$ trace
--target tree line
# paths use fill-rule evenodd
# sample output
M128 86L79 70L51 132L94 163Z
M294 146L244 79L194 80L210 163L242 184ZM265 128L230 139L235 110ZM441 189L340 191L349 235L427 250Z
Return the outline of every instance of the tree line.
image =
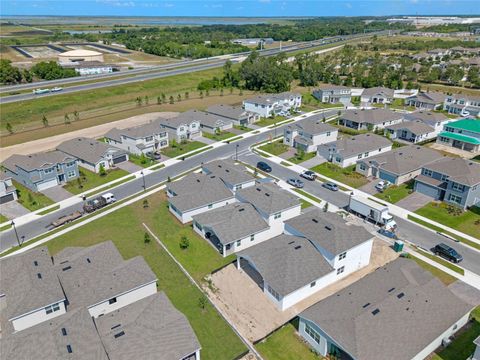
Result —
M4 59L0 59L0 83L5 84L16 84L24 82L29 83L33 81L34 79L51 80L78 76L74 69L66 69L61 67L60 65L53 61L45 62L40 62L32 66L30 70L26 69L20 69L12 65L10 60Z

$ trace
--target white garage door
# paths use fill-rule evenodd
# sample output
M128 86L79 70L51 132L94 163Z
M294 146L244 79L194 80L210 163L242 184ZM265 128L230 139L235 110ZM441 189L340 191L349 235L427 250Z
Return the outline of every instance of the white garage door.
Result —
M58 184L56 179L54 177L54 179L41 183L37 184L37 187L38 191L39 191L50 188L57 185Z

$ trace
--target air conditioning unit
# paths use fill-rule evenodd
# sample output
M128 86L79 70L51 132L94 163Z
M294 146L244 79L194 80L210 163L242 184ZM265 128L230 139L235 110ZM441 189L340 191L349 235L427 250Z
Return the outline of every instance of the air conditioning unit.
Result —
M453 341L449 338L445 338L443 339L442 340L442 346L445 347L446 347Z

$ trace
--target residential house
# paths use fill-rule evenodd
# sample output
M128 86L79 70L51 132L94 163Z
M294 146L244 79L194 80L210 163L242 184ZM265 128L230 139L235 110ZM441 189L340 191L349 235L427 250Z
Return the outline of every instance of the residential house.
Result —
M174 308L164 293L156 293L156 276L141 257L124 260L112 242L108 241L86 248L74 247L66 248L51 258L46 247L33 249L22 254L0 260L1 294L1 315L2 337L0 341L3 357L26 360L43 359L61 360L69 357L91 360L120 360L133 358L152 359L200 360L200 345L186 318ZM28 311L23 317L9 321L10 314L17 314Z
M419 120L426 124L434 129L434 135L436 136L442 131L445 124L453 120L449 118L444 114L439 112L423 110L418 110L413 112L404 114L404 119L407 121L414 121Z
M4 161L3 164L6 178L10 177L19 183L36 192L56 186L78 178L79 174L77 160L72 156L59 151L52 151L43 153L37 153L29 155L20 155L16 154L11 156Z
M417 108L432 110L437 110L442 108L446 97L446 95L442 93L438 92L419 92L415 95L405 99L405 104L409 106L413 106Z
M135 155L139 155L156 152L163 148L168 147L168 132L162 127L158 121L152 121L150 122L139 126L122 129L114 128L105 134L105 138L107 143Z
M433 50L428 50L427 53L433 61L434 60L441 60L444 56L448 55L452 54L451 53L450 49L431 49Z
M312 94L315 98L324 103L337 104L348 106L351 102L352 93L351 88L343 86L337 85L327 84L323 84L314 90Z
M474 341L475 349L474 354L472 356L471 360L480 360L480 334Z
M184 119L191 119L191 121L197 121L200 123L200 127L202 131L212 134L214 134L218 131L227 131L233 127L233 120L216 114L197 110L190 110L179 115Z
M269 117L277 115L284 115L292 111L296 111L301 105L303 100L300 93L284 92L277 94L261 95L243 101L243 106L245 110L259 115L262 117Z
M11 176L8 176L5 172L1 171L0 172L0 204L4 204L18 199L16 198L18 198L15 186L13 185Z
M377 135L368 133L366 134L362 134L351 137L345 137L330 143L325 144L318 146L318 154L334 164L344 168L356 164L358 160L374 156L392 150L392 142L384 137Z
M88 170L99 174L101 168L107 170L115 167L115 165L123 162L128 161L128 153L124 150L118 148L109 144L92 139L83 137L78 137L61 143L57 147L58 150L78 160L78 164Z
M393 125L401 122L403 118L402 114L388 109L352 109L344 112L340 117L338 121L339 125L340 125L358 130L367 130L372 131L385 128L387 126Z
M288 125L284 130L284 144L300 149L306 152L312 152L316 151L319 145L337 140L338 133L338 129L324 122L323 121L323 115L315 115L303 121Z
M237 267L244 270L256 280L269 299L282 311L294 305L323 288L335 282L353 272L369 264L373 241L373 236L363 228L355 225L347 225L341 217L333 213L325 213L318 209L285 221L285 233L255 246L237 253Z
M480 164L476 162L459 158L446 157L430 163L424 166L420 175L415 178L414 190L429 196L436 200L442 200L449 204L458 206L464 209L473 206L478 206L480 203Z
M218 176L214 175L209 175L192 173L179 180L167 184L167 192L170 212L176 216L178 220L184 224L192 221L192 216L233 203L237 201L234 194Z
M385 153L374 156L367 159L358 160L356 167L356 171L367 177L379 178L387 181L395 185L399 185L411 180L421 173L422 167L443 157L441 153L426 147L413 145L409 146L404 146Z
M165 119L163 118L159 119L160 124L167 130L170 144L174 140L180 142L189 140L193 140L197 138L202 136L200 121L196 117L192 116L192 112L186 112L180 114L176 117Z
M394 90L389 88L381 87L375 87L369 88L364 90L361 95L361 103L384 104L389 104L393 102L394 94Z
M298 332L320 356L333 355L337 358L354 360L420 360L425 358L442 344L444 340L452 336L468 322L469 314L473 307L457 296L437 278L410 259L398 258L312 306L299 314Z
M234 192L240 189L249 187L255 185L255 178L249 173L248 173L243 165L236 164L233 160L227 159L218 159L202 165L202 173L215 176L221 179L224 183L230 190Z
M480 120L472 119L464 119L452 122L450 122L444 126L444 131L440 132L437 139L437 143L444 145L453 147L474 153L480 153Z
M206 112L220 116L231 120L235 126L247 126L254 123L260 119L259 115L255 113L247 111L243 108L239 106L233 106L225 104L217 104L219 105L214 105L207 108Z
M473 116L480 117L480 96L475 96L460 94L454 94L452 95L447 95L443 107L444 110L451 114L457 114L463 116Z
M436 135L434 129L432 127L420 120L414 120L412 121L406 121L390 126L386 127L385 134L390 134L390 139L395 140L397 139L411 142L416 143L429 140L435 138Z

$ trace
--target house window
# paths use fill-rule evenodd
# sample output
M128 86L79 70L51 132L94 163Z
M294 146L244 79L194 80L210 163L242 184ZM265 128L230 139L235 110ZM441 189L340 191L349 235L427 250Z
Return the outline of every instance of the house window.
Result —
M460 192L464 191L465 186L457 183L455 182L453 182L452 185L452 189L458 191L462 191Z
M360 170L365 171L366 169L366 168L365 164L361 163L359 166Z
M277 300L279 301L280 300L280 296L274 289L269 286L271 285L268 285L267 289L270 294Z
M44 169L44 173L47 174L53 172L53 168L47 168L49 169Z
M235 190L239 190L242 189L242 184L237 185L235 186Z
M182 126L183 127L179 127L179 131L183 132L184 131L184 127Z
M197 125L196 123L192 123L191 126L192 129L194 129L198 126Z
M159 134L160 138L161 136L162 138L167 136L167 133L165 132L163 132Z
M320 344L320 336L309 324L305 323L305 331L316 343Z
M441 176L441 181L445 181L448 177L447 175L443 174Z
M342 160L340 157L336 157L335 161L336 159L336 162L340 163Z
M339 260L345 259L346 257L346 252L344 252L339 255Z
M109 305L113 304L117 302L117 298L115 297L108 300L109 304Z
M59 303L55 303L57 304L48 305L50 306L45 307L46 314L50 314L52 313L60 310L60 306Z
M251 234L253 235L250 235L250 241L254 241L255 239L255 234Z
M274 219L278 219L281 218L281 212L276 213L274 215Z
M67 163L67 167L71 167L75 165L75 162L69 162L71 163Z
M241 246L241 240L237 240L236 244L237 248L239 246Z
M359 159L363 158L362 157L362 154L360 154L356 157Z
M213 206L213 204L209 204L208 207L208 209L211 209Z
M76 176L76 172L74 171L69 171L67 174L68 177L71 178Z
M454 130L452 127L445 127L445 131L448 132L452 132L453 134Z
M149 142L153 141L153 136L149 136L145 138L146 143L147 142Z
M337 275L338 275L344 272L344 266L343 266L337 269Z
M433 175L433 171L428 169L423 169L422 172L423 175L430 177Z
M326 135L326 136L330 136L331 134L331 132L327 132Z
M194 226L199 230L200 230L201 232L202 228L198 222L194 222Z
M316 281L315 281L311 283L310 282L310 287L314 287L316 285Z
M449 201L454 202L458 204L461 204L462 200L462 197L452 194L450 194L448 199Z
M365 152L364 155L364 157L368 157L369 156L369 152Z
M440 137L440 142L449 143L449 139L445 137Z

